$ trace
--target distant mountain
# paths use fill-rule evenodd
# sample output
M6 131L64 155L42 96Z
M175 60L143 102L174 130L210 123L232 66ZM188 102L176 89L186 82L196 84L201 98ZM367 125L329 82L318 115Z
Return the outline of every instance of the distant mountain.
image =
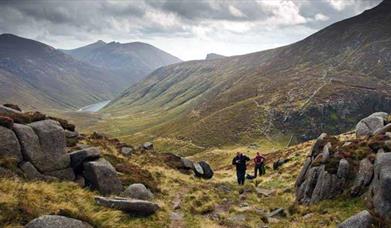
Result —
M102 41L97 41L95 43L72 50L62 50L66 53L79 60L112 72L120 76L123 80L127 81L129 85L144 78L150 73L160 67L180 62L180 59L165 52L149 44L139 42L127 43L122 43L114 42L106 43Z
M182 139L188 139L199 145L207 146L238 142L246 142L252 138L291 137L303 140L317 136L320 132L337 133L351 129L358 120L375 111L391 111L391 1L384 1L380 5L357 16L334 24L294 44L270 50L240 56L228 57L212 61L190 61L161 68L155 71L145 80L129 88L108 106L104 111L124 116L129 115L128 125L138 120L135 128L122 132L129 138L142 135L133 133L141 132L152 137L163 136L170 136Z
M112 74L112 73L79 61L47 45L33 40L27 39L10 34L2 34L0 37L0 103L10 102L19 104L24 108L75 109L99 101L111 99L117 93L124 88L124 83L121 78Z
M209 60L218 59L225 58L225 56L214 53L209 53L209 55L208 53L205 59L205 60Z

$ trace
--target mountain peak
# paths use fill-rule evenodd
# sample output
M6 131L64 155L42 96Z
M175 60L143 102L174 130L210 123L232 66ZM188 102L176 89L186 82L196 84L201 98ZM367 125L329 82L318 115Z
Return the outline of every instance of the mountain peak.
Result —
M205 59L208 60L218 59L225 58L225 56L219 54L213 53L208 53Z

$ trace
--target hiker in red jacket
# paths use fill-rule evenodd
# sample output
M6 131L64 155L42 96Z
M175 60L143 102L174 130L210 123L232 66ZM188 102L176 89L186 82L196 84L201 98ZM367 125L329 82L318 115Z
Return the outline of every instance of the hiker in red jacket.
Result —
M265 160L265 156L264 158L258 151L257 154L255 158L254 157L255 168L254 172L254 176L257 177L257 173L258 171L260 176L261 176L265 174L265 168L264 164Z

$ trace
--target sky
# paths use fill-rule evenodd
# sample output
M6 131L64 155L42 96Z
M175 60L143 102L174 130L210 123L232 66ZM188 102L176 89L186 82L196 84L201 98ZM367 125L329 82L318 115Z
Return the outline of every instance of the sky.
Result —
M127 1L97 0L62 0L0 0L0 33L10 33L43 42L56 48L70 49L82 46L100 40L107 42L115 41L123 43L139 41L151 44L184 60L203 59L209 53L216 53L229 56L249 53L286 45L300 40L333 23L360 13L379 4L382 0L229 0L135 0Z

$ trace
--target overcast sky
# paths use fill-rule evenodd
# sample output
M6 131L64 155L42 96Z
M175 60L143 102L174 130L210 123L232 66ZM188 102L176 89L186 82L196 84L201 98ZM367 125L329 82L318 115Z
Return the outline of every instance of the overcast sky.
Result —
M284 45L297 41L335 22L358 14L365 10L378 4L382 0L241 0L233 1L215 0L168 0L154 1L144 0L122 1L92 1L70 0L66 1L52 0L39 1L8 0L0 0L0 33L11 33L40 41L58 48L70 49L88 44L98 40L126 42L140 41L149 43L174 55L184 60L201 59L208 53L217 53L225 55L233 55L249 53Z

